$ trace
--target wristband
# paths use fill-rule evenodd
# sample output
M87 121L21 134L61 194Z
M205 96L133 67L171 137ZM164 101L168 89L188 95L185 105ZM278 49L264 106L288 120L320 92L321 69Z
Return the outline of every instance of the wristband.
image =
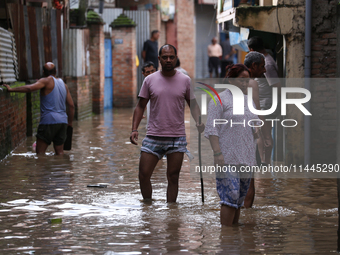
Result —
M214 157L222 155L222 152L217 152L219 153L214 153L213 155Z
M132 132L138 132L138 130L132 130Z

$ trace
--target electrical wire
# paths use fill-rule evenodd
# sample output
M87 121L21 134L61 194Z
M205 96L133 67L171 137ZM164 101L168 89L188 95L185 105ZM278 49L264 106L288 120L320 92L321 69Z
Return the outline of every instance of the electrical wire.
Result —
M278 6L277 4L276 6L276 14L277 22L279 30L279 34L281 35L282 34L281 29L280 23L279 21ZM279 45L280 41L279 40L275 48L277 54L281 52L283 48L283 45L278 51L276 50Z
M216 20L216 16L217 10L216 8L211 22L211 23L208 35L209 38L212 29L212 25L214 20Z

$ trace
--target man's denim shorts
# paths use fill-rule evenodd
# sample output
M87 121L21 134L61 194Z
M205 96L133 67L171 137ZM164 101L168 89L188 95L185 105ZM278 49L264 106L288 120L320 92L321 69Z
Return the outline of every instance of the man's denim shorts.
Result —
M142 144L141 151L143 152L150 153L157 156L160 160L165 154L170 154L176 152L188 153L187 152L187 147L186 149L187 144L186 137L167 137L151 136L147 136L143 139Z

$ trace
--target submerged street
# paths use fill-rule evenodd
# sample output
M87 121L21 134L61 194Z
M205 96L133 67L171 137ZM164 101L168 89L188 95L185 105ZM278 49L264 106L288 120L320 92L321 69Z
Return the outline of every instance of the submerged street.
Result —
M185 156L180 178L178 199L176 204L166 204L166 158L159 162L152 176L153 192L153 202L149 204L142 201L138 180L138 166L141 142L145 135L145 118L140 127L138 146L131 145L129 141L133 109L113 109L74 124L73 149L61 157L54 156L53 148L49 146L47 155L37 157L31 148L36 137L29 138L6 158L0 161L0 246L1 254L181 254L279 254L283 253L310 254L321 254L336 253L338 212L337 207L337 190L336 179L255 179L256 195L253 208L241 210L240 225L235 227L221 227L219 218L220 208L214 178L204 180L205 196L205 204L201 202L200 179L191 175L188 157ZM189 121L189 112L187 108L186 117L187 134L192 138L198 134L194 129L190 130ZM197 159L197 145L189 144L189 149ZM106 188L86 187L95 184L107 185Z

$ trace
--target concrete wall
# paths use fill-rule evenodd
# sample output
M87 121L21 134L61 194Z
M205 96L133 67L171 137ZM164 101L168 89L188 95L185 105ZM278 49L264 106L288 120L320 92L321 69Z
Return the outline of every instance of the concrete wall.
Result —
M317 81L313 81L311 87L311 95L312 93L311 106L311 159L312 163L335 163L336 157L336 85L333 81L326 83ZM334 1L323 0L319 1L313 1L312 14L313 12L312 23L312 78L332 78L336 77L336 2ZM295 6L290 8L294 11L294 21L291 31L286 35L287 45L287 78L300 78L304 77L304 29L305 1L295 0L288 4L294 4ZM286 129L286 162L299 164L303 163L304 155L304 127L303 114L294 107L288 107L287 114L287 118L292 118L297 120L301 125L292 129ZM295 83L291 85L304 87L304 84L299 84Z
M20 93L8 93L6 89L0 89L0 160L4 158L8 154L23 141L26 137L26 94ZM16 83L16 85L11 85L11 87L15 87L24 85L24 83Z
M268 32L285 34L287 50L286 55L286 78L304 78L304 43L305 39L304 35L305 25L305 0L280 0L278 10L280 27L274 18L277 18L276 7L254 8L238 8L235 21L238 25ZM336 88L335 83L324 83L312 82L311 93L312 93L311 108L312 117L311 118L311 158L313 163L334 163L336 158ZM313 1L312 34L312 78L330 78L335 77L336 71L336 57L337 53L336 42L336 1L332 0L323 0L319 1ZM286 163L302 164L304 161L304 116L301 111L297 110L295 106L288 106L286 118L296 119L299 124L297 127L285 129ZM304 87L304 82L290 82L285 86L300 87Z
M196 45L195 60L196 64L195 71L195 78L205 78L209 77L208 66L208 61L207 46L211 43L211 39L215 36L217 36L217 31L216 27L215 22L216 17L214 7L211 5L203 5L195 4L195 18L196 22L195 27L196 25L195 31L196 29L195 37Z
M313 116L311 122L311 155L312 163L336 163L336 137L337 133L336 116L337 112L336 83L329 79L323 79L329 82L322 83L317 81L312 83L312 112ZM336 57L337 53L336 16L336 1L321 0L319 1L313 1L312 59L312 78L336 78L337 61Z

